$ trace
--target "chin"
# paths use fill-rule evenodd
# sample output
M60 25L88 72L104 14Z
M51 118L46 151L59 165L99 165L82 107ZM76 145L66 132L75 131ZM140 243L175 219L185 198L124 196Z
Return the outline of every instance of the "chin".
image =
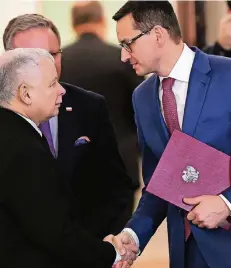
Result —
M52 117L57 116L59 113L59 108L56 108L54 112L53 113Z
M138 76L144 76L148 74L148 72L141 68L137 67L136 69L135 67L135 71Z
M148 74L148 73L141 70L136 70L136 74L139 76L144 76Z

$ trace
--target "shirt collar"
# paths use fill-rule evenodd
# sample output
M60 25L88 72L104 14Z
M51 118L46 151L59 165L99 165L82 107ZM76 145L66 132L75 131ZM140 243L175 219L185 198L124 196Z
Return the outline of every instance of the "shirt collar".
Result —
M36 122L34 122L30 119L18 113L17 114L23 118L34 127L36 131L41 135L39 136L42 136L42 132L41 131L35 123Z
M169 77L173 78L180 81L188 83L195 55L195 52L194 52L185 44L182 52L178 60L171 71L169 75ZM161 82L165 78L160 76L160 78L159 76Z

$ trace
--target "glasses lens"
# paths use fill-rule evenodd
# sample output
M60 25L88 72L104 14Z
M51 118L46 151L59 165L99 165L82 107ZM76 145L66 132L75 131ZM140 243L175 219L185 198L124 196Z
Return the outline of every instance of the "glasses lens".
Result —
M120 43L119 45L127 51L131 53L131 49L128 44L124 43Z

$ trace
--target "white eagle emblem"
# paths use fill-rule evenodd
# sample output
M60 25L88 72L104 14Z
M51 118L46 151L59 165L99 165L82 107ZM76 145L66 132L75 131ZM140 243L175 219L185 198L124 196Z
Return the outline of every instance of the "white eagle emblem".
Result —
M183 171L183 173L182 177L185 182L190 183L194 183L198 180L199 176L199 171L197 171L194 167L190 166L188 166L187 165L186 170Z

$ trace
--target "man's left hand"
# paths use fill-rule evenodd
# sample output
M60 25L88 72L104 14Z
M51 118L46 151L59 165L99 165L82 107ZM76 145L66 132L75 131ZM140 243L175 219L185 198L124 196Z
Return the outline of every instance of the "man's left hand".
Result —
M222 199L222 198L218 196L208 195L197 196L199 197L189 198L184 198L184 200L183 200L186 204L196 206L188 213L187 218L190 221L194 224L201 228L205 227L209 229L217 228L230 214L230 211L228 207Z

